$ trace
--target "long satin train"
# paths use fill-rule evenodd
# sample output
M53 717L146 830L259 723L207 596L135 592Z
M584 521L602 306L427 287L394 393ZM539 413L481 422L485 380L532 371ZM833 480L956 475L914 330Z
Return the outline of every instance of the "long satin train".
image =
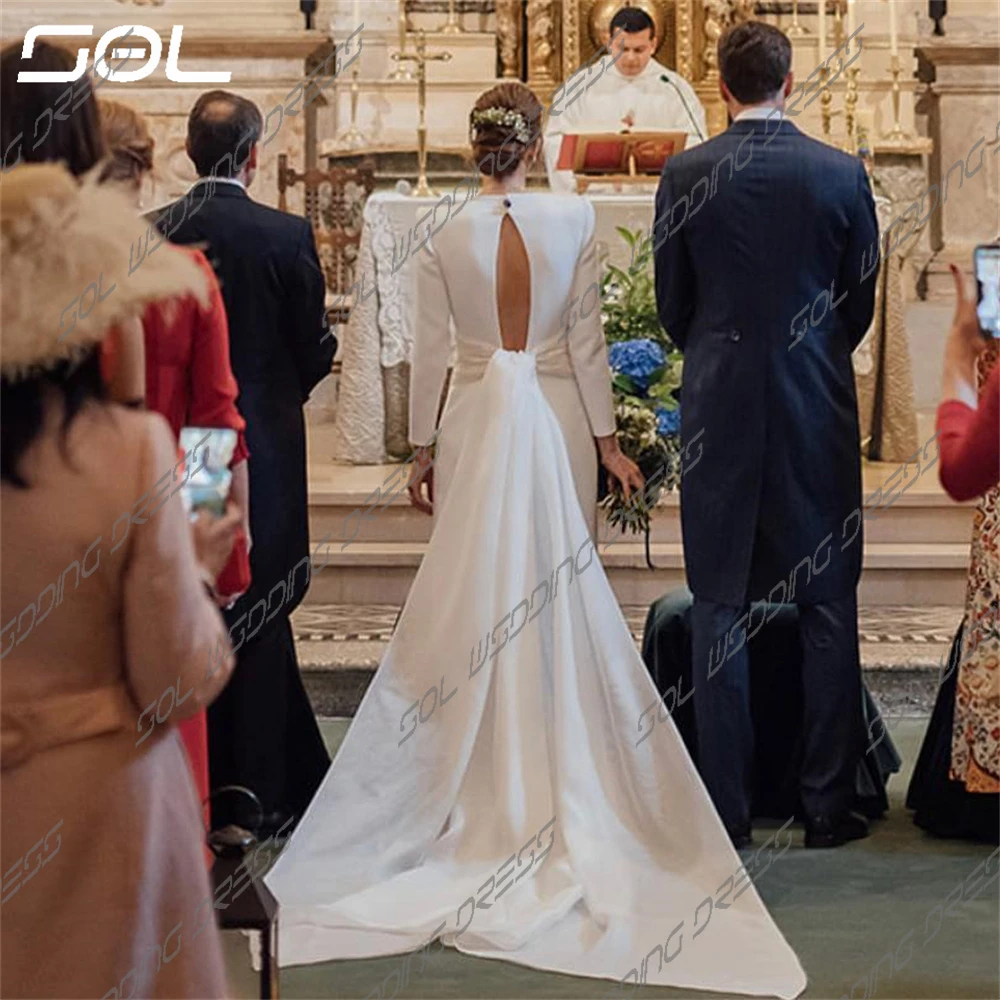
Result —
M435 530L392 640L322 787L265 882L281 904L279 955L283 965L394 954L422 947L435 937L463 952L569 974L637 982L791 998L805 989L806 975L745 873L672 722L662 725L637 747L638 719L656 696L590 538L576 495L561 429L538 384L534 355L498 350L490 362Z

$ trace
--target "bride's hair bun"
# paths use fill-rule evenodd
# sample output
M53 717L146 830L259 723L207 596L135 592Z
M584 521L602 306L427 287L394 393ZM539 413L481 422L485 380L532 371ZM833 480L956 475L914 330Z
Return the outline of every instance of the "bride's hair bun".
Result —
M480 173L501 179L517 169L528 150L541 134L543 106L532 90L520 81L508 81L490 88L478 98L470 114L469 133L474 159Z

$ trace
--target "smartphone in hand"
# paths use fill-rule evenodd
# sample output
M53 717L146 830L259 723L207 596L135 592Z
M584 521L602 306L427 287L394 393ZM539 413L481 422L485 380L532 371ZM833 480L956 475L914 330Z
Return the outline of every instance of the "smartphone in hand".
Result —
M974 270L977 288L977 314L981 331L985 337L1000 339L1000 244L984 244L976 247L974 251Z
M237 441L237 433L229 428L184 427L180 434L180 444L186 455L190 454L191 473L181 489L182 498L189 516L194 520L203 509L215 517L220 517L225 513L232 477L229 466Z

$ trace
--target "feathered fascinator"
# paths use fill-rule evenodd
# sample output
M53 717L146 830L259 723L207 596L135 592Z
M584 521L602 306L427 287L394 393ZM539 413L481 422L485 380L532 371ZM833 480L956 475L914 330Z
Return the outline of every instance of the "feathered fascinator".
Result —
M60 164L34 164L17 166L0 181L0 369L5 378L15 379L78 357L101 341L115 325L139 315L149 302L192 293L208 304L207 278L188 255L172 247L158 248L158 234L147 237L147 224L140 219L128 195L112 184L100 185L93 171L80 183ZM148 240L148 252L141 251Z

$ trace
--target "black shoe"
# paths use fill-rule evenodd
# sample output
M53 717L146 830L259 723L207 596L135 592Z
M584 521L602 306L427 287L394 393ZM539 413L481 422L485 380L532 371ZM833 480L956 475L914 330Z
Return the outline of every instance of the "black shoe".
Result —
M752 830L751 826L748 824L745 826L734 828L727 827L727 832L734 846L737 850L741 850L751 847L753 843Z
M846 811L836 816L820 815L806 817L805 825L805 848L829 848L841 846L849 841L866 838L870 833L867 821L861 816L851 811Z

